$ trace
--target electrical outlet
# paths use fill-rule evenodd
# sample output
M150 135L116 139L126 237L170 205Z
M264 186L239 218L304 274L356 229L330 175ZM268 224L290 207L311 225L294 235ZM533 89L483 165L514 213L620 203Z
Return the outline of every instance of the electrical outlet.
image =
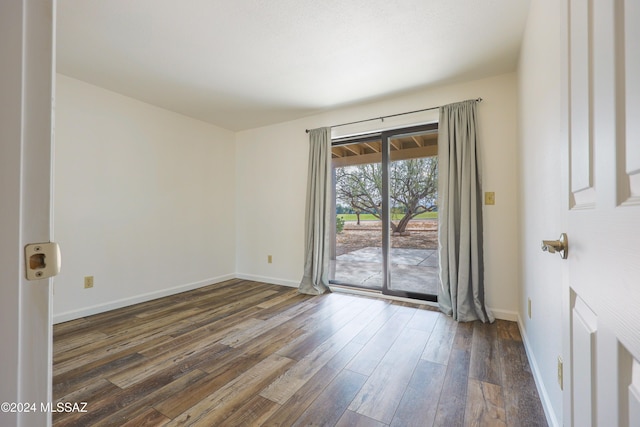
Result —
M272 262L272 255L268 255L268 263L271 264Z
M557 371L558 383L560 387L561 390L563 390L563 360L561 356L558 356L557 367Z
M94 284L94 277L92 276L85 276L84 279L84 288L86 289L90 288L93 288Z
M528 316L530 320L532 317L532 309L531 305L532 303L530 298L528 298Z

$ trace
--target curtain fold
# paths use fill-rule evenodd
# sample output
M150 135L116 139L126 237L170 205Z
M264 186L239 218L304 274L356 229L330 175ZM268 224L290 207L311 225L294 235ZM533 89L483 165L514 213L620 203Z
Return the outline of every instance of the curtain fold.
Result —
M309 134L309 160L306 205L305 234L305 257L304 274L299 287L299 293L314 295L319 295L329 291L329 244L331 220L331 187L331 140L329 127L325 127L311 130Z
M440 107L439 114L438 147L439 181L438 187L440 282L438 300L441 311L459 321L467 321L480 320L485 323L495 321L492 313L486 308L484 300L483 233L481 171L478 150L476 100L470 100Z

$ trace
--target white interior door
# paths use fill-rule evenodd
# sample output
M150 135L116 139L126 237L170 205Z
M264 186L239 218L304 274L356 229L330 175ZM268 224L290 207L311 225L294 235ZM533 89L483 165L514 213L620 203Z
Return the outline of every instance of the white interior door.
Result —
M53 46L55 0L14 0L0 2L0 296L0 401L0 426L43 426L51 424L51 414L41 405L51 401L51 279L26 280L24 248L26 244L46 242L51 239L51 181Z
M640 3L636 0L568 0L568 63L569 141L568 170L569 210L566 218L569 249L567 264L567 310L565 330L567 349L571 363L566 365L568 383L566 389L564 424L578 427L595 426L640 426Z

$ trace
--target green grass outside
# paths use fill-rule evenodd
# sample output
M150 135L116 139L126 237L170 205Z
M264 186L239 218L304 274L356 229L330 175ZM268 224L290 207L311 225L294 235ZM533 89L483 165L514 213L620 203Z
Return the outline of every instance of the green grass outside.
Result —
M414 219L438 219L438 212L427 212L414 217ZM356 214L339 214L336 216L348 221L357 221L357 217ZM375 221L380 220L371 214L360 214L360 221ZM392 220L398 220L402 218L402 214L392 214Z

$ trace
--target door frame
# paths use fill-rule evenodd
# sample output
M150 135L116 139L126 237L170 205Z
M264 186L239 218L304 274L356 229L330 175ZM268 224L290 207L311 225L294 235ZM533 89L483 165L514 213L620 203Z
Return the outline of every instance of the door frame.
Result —
M367 141L373 139L380 139L382 156L381 162L382 168L382 213L381 217L382 231L382 284L381 293L385 295L437 302L437 295L426 294L388 289L391 278L389 253L391 246L389 191L390 139L398 135L432 132L438 132L438 122L426 124L400 127L373 133L351 137L340 137L332 140L332 147L336 145L342 145ZM335 231L335 188L336 184L335 177L335 168L332 168L332 222L331 229ZM329 282L334 285L346 286L358 289L377 290L367 287L333 281ZM336 245L335 234L330 243L331 253L335 254Z
M0 412L0 425L31 426L51 425L51 413L40 405L52 402L52 279L26 281L24 248L26 244L52 241L52 104L55 73L55 0L17 0L0 3L0 53L2 60L0 76L0 91L3 95L0 111L0 196L2 203L0 210L0 284L2 288L0 302L0 339L2 343L0 351L0 401L18 404L29 403L34 412L18 411Z

